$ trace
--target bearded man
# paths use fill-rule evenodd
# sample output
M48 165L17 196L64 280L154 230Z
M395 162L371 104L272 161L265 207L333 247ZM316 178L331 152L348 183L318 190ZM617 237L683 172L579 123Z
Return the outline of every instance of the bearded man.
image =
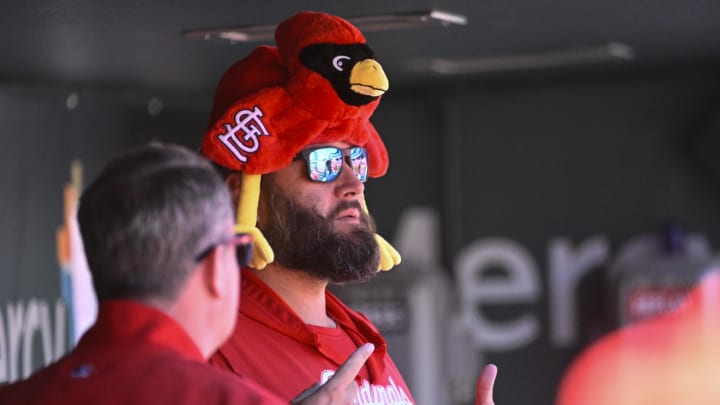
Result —
M389 158L384 144L369 119L388 87L388 80L360 31L346 20L324 13L302 12L281 23L274 34L278 46L261 46L229 68L218 85L209 126L202 143L201 152L221 168L237 203L236 231L251 234L255 245L253 260L243 272L241 291L242 303L233 335L211 359L211 364L251 378L287 401L311 383L327 381L350 354L367 341L376 347L355 380L358 387L357 404L414 404L414 400L405 381L389 355L384 338L365 316L351 309L326 289L328 284L367 281L380 270L388 270L400 261L399 255L376 231L364 200L365 180L386 174ZM493 365L481 380L478 404L491 405L495 369Z

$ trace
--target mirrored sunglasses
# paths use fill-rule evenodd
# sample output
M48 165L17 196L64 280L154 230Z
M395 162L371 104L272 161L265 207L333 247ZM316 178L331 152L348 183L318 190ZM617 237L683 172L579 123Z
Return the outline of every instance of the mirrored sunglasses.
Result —
M330 146L324 146L303 150L295 158L295 160L304 159L307 164L308 175L311 181L324 183L331 182L337 179L342 171L343 167L343 162L347 162L360 182L366 182L368 174L368 157L367 150L362 147L352 147L344 149Z
M238 233L228 237L227 237L218 242L212 244L200 252L195 258L195 262L199 263L205 259L215 248L225 245L234 245L235 249L236 257L239 267L247 267L248 264L252 256L252 238L249 234L243 233Z

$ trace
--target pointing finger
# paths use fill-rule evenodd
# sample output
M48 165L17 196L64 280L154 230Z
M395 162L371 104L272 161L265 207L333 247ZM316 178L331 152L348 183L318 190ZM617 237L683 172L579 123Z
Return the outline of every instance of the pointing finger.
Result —
M353 384L355 378L364 365L367 360L374 350L374 345L371 343L366 343L359 347L356 351L351 354L343 364L329 380L324 384L329 390L338 389L345 390L352 382Z
M475 401L475 405L494 405L493 394L493 388L497 373L497 367L493 364L488 364L483 369L478 379L476 386Z

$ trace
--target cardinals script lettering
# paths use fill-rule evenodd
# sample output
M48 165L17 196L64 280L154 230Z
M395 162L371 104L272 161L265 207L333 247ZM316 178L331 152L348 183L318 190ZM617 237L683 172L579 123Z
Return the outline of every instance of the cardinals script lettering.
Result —
M246 154L256 152L260 145L258 136L270 136L261 119L263 112L256 106L251 110L240 110L235 115L235 121L236 125L231 127L229 124L225 124L226 133L218 136L220 140L237 159L243 163L247 162L248 158ZM237 135L240 131L244 134L241 141Z

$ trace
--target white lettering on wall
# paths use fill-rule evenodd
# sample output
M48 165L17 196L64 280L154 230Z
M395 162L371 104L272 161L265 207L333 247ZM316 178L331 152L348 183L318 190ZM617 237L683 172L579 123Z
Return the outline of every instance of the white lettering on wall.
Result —
M16 381L19 377L26 378L31 375L34 370L38 365L33 357L35 337L38 337L42 353L42 366L49 364L63 355L66 347L65 305L62 301L58 300L55 305L55 318L54 329L51 323L49 306L46 300L32 298L26 302L10 302L5 305L5 319L0 310L0 383ZM22 370L20 370L19 361L22 352Z
M502 322L494 322L485 318L478 308L481 304L507 304L536 303L541 291L537 268L531 256L524 247L510 240L495 238L474 241L460 252L456 261L457 285L460 296L462 313L474 337L477 347L497 351L511 350L529 343L538 337L540 330L540 322L534 314L526 313L516 319ZM504 277L487 276L483 274L492 269L504 271Z
M540 337L542 325L536 313L538 301L542 291L540 280L541 270L527 250L516 241L499 238L486 238L470 242L457 255L454 266L456 289L460 299L460 313L463 326L469 330L475 347L480 352L513 350L531 343ZM580 282L594 270L608 266L613 258L607 238L602 235L598 235L576 243L565 237L552 238L548 246L547 256L548 324L547 338L554 347L570 347L577 344L579 333L579 320L577 296ZM438 266L432 243L440 243L428 235L437 232L401 221L397 232L398 236L396 243L407 262L421 271ZM498 304L505 305L529 304L535 308L510 320L501 321L491 320L483 315L484 307ZM635 237L620 246L614 260L621 260L656 249L658 236L654 236L650 247L639 244ZM687 254L692 257L710 257L711 248L705 236L700 234L688 234L687 239ZM414 216L414 222L431 222L436 215L434 210L415 207L406 210L403 216Z
M11 382L18 379L18 359L20 352L20 338L23 334L24 310L24 305L20 302L15 303L9 303L6 308L8 321L8 331L9 349L8 354L9 380Z
M606 262L609 254L608 242L602 237L596 236L573 249L571 241L564 238L556 238L549 244L549 266L548 273L549 295L549 303L550 341L558 346L570 345L576 342L578 331L577 307L575 299L578 284L587 273Z

